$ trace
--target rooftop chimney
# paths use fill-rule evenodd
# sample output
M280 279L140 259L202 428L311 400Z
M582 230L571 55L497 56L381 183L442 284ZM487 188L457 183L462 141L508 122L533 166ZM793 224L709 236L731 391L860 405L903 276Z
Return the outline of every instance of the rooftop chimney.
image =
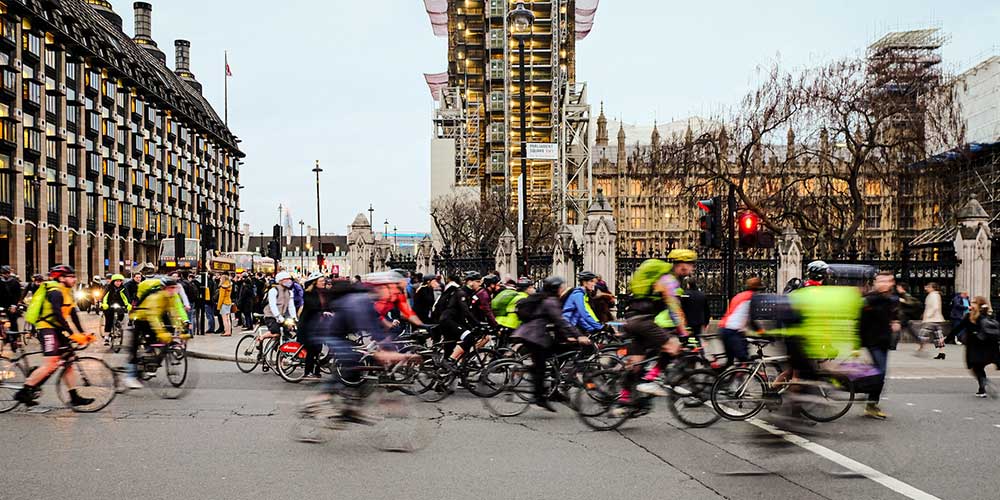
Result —
M187 83L199 93L202 93L202 85L198 82L193 74L190 70L190 42L186 40L175 40L175 74L180 78Z
M164 53L158 49L156 42L151 38L151 25L152 5L145 2L136 2L133 4L134 10L134 28L135 34L133 40L138 44L142 46L150 53L164 64L166 63L166 57Z
M120 31L122 28L122 19L118 14L114 12L112 5L107 0L85 0L85 3L89 4L100 14L115 25Z

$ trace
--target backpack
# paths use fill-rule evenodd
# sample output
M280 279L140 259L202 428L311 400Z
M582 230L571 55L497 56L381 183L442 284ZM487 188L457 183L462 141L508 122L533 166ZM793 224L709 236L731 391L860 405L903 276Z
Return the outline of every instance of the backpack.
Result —
M39 286L34 293L24 316L25 320L30 324L37 326L40 321L47 318L42 318L41 315L44 303L47 299L47 294L49 291L51 285L54 285L54 282L46 281Z
M647 259L639 265L632 275L629 285L632 298L637 299L649 298L653 296L653 290L656 283L662 276L668 273L672 270L673 265L658 259Z
M449 300L460 287L458 286L453 286L451 287L446 287L442 292L438 300L432 308L430 318L433 324L440 323L443 312L447 309Z
M1000 322L995 318L984 314L981 316L978 327L980 331L985 338L982 340L989 340L1000 341Z
M493 311L495 316L501 316L506 315L510 304L517 295L517 291L512 289L504 289L495 297L494 297L491 303L491 308Z

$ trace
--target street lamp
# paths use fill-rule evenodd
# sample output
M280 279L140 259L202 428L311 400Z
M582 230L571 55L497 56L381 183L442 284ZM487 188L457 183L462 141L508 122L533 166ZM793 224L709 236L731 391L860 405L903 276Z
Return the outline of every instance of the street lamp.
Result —
M305 266L304 265L305 260L304 250L305 244L303 228L304 228L304 221L300 220L298 223L300 226L300 273L304 273Z
M373 233L373 215L374 211L373 206L371 203L368 210L369 214L369 225Z
M319 160L316 160L315 167L312 171L316 174L316 193L317 215L317 221L318 251L320 258L322 255L322 239L320 207L320 173L324 171L321 169Z
M389 222L387 218L384 222L384 227L383 238L386 239L387 239L388 231L388 226Z
M395 246L398 252L398 227L394 225L393 229L394 231L394 240L393 242L394 248Z
M520 199L519 208L521 251L521 268L518 275L527 275L527 254L526 243L528 235L527 224L527 188L526 184L527 158L526 114L525 73L525 41L530 38L532 26L535 17L531 10L527 9L523 2L518 2L514 10L510 12L508 18L512 28L513 35L518 42L519 72L520 126L520 163L519 190L518 195Z

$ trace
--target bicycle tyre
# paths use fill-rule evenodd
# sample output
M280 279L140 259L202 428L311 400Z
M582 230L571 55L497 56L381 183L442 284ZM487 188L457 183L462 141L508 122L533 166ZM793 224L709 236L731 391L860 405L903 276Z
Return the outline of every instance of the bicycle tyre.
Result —
M124 335L120 324L117 324L114 328L111 334L109 350L114 353L119 353L123 346L123 339Z
M19 406L20 402L13 397L25 384L26 376L21 367L16 363L6 358L0 358L0 413L4 413L10 411Z
M633 416L633 411L615 412L624 385L625 371L613 370L601 370L585 376L579 391L574 396L573 407L579 419L589 428L596 431L608 431L617 429Z
M853 404L855 396L853 382L845 376L839 375L825 375L820 378L825 383L817 386L812 386L811 396L823 398L826 402L814 403L805 402L800 404L800 409L803 416L817 422L825 423L834 421L847 414ZM821 413L825 409L829 409L829 413Z
M251 334L247 334L240 339L237 345L235 353L235 362L239 370L244 373L251 373L261 363L261 357L258 351L255 336Z
M166 347L161 359L159 368L149 382L150 387L156 395L163 399L179 399L186 395L195 385L194 371L190 369L189 358L179 345L171 345Z
M763 410L768 394L767 383L758 373L746 368L732 368L719 375L712 389L711 399L713 408L721 417L731 421L745 421L755 416ZM739 395L732 395L733 385L742 385L742 383L736 384L740 380L746 381L746 386Z
M698 428L708 427L718 421L721 417L715 410L710 403L712 395L712 388L715 384L717 376L713 370L693 370L678 377L669 396L670 410L676 419L689 427Z
M71 406L68 385L63 381L67 376L66 368L64 367L58 378L56 391L60 400L75 412L84 413L91 413L96 412L104 408L112 402L117 394L117 374L102 359L87 356L78 357L69 364L73 367L72 374L76 379L73 384L77 389L77 393L82 397L94 399L89 405Z
M416 381L420 388L417 397L426 402L438 402L443 400L449 396L454 390L454 386L457 379L453 373L448 372L445 368L441 367L437 356L428 356L421 364L416 374Z
M490 372L485 374L485 378L503 382L500 392L492 397L483 399L484 406L492 415L500 417L514 417L522 414L527 410L533 399L533 383L527 375L528 367L517 361L504 361L490 365Z
M298 356L300 353L304 353L304 347L290 353L282 351L279 347L276 357L276 371L283 380L290 383L300 383L305 377L304 359Z
M493 397L491 396L478 393L479 380L482 373L489 365L501 357L495 350L485 348L476 350L465 362L462 372L463 382L464 387L472 394L478 397Z

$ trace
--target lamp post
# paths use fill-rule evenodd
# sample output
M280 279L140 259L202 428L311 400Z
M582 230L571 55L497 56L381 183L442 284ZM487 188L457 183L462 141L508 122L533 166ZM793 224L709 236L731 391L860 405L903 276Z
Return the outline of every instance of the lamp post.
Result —
M373 233L373 215L374 211L373 206L371 203L368 210L369 214L369 225Z
M527 209L527 188L526 184L527 176L526 98L525 87L525 41L531 37L531 30L535 17L531 11L525 7L524 2L518 2L514 10L510 11L509 18L513 34L518 43L519 74L520 124L520 169L518 194L519 198L520 258L519 275L527 275L527 256L526 245L528 234L526 213Z
M318 258L322 258L322 240L321 221L320 198L320 173L324 171L321 169L319 160L316 160L315 167L312 171L316 174L316 199L317 221L317 234Z
M304 269L305 255L304 250L305 246L304 233L303 229L304 227L304 221L300 220L298 223L300 226L300 274L304 274Z
M384 226L383 239L387 239L388 232L388 228L389 222L387 218L384 222Z

